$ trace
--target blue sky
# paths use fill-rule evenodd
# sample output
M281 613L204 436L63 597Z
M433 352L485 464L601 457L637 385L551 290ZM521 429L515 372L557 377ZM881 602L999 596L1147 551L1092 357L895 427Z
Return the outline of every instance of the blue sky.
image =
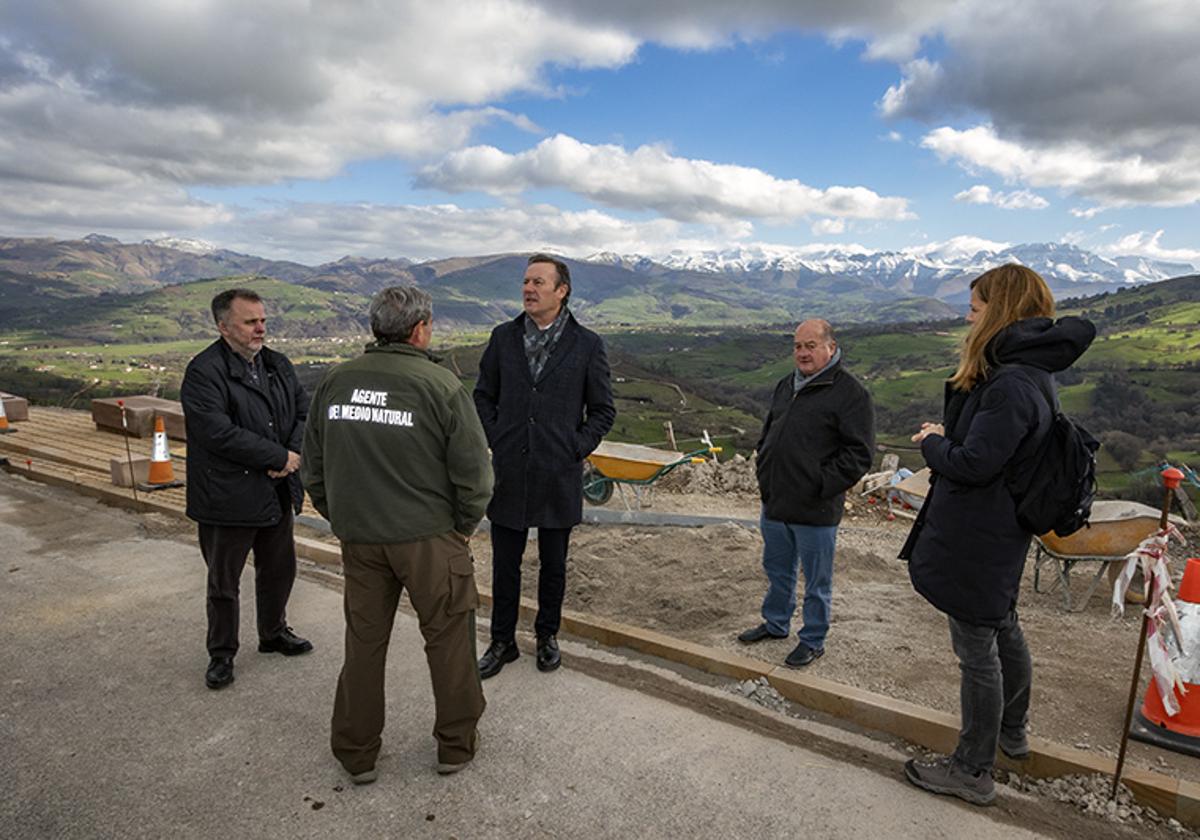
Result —
M92 0L68 0L25 8L0 7L0 138L0 234L72 237L99 231L128 241L169 234L248 252L312 263L348 254L426 258L549 247L579 257L600 250L650 254L732 248L805 249L819 244L898 251L950 241L1071 242L1106 255L1131 254L1200 264L1200 100L1177 93L1194 88L1200 20L1189 0L1014 0L1001 9L983 0L914 0L898 3L747 0L735 7L716 2L608 3L471 0L442 4L207 0L187 4L130 0L118 9Z

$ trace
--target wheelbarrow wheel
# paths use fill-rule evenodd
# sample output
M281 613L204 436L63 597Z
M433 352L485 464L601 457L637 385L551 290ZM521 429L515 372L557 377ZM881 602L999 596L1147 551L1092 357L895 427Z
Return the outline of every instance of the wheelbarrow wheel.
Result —
M585 500L592 505L603 505L609 501L613 494L613 482L606 478L589 463L585 463L582 480L583 484L583 495Z

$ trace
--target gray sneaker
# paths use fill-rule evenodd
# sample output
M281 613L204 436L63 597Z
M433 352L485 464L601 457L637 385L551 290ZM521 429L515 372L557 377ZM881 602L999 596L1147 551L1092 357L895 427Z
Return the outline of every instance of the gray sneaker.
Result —
M927 760L909 760L904 767L906 778L914 785L935 793L955 796L975 805L989 805L995 800L995 786L990 773L971 774L950 756L940 756Z
M1029 758L1030 748L1026 731L1023 727L1019 732L1012 734L1007 734L1002 731L999 736L998 745L1002 753L1011 759L1020 761Z

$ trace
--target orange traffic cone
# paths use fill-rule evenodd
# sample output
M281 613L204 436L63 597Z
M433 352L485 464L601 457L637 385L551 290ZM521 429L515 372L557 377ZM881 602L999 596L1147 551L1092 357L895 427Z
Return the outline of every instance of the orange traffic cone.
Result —
M182 483L175 480L171 458L168 445L164 422L162 416L156 416L151 461L147 482L145 489L159 489L175 486L181 486Z
M1175 655L1173 662L1188 691L1182 694L1177 687L1173 689L1175 699L1180 708L1179 714L1171 715L1167 712L1155 681L1151 680L1147 688L1141 709L1136 715L1130 730L1130 737L1159 747L1200 757L1200 558L1190 558L1187 562L1178 593L1174 599L1182 633L1183 653Z
M10 426L4 406L3 399L0 399L0 434L8 434L18 431Z

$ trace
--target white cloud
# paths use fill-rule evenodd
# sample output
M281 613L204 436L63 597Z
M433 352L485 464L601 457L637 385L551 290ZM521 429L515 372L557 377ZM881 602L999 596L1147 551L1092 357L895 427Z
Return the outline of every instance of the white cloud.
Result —
M0 178L0 217L5 221L0 235L50 236L72 238L88 232L97 232L141 238L156 230L192 230L232 222L235 213L222 206L192 199L180 188L146 179L129 177L109 183L104 190L104 201L98 200L94 189L67 184L41 183L20 184L20 189L4 188L5 182Z
M521 0L479 0L438 5L420 2L381 5L316 3L304 10L289 2L243 3L233 0L168 5L155 0L128 0L117 9L101 2L32 3L6 13L0 67L0 173L19 173L26 179L90 184L89 170L101 164L176 184L242 184L334 176L350 161L386 156L420 159L463 144L481 123L501 118L534 129L527 119L491 105L514 91L543 91L542 68L552 63L585 67L616 67L633 58L639 40L612 27L585 26Z
M1069 212L1073 217L1085 219L1091 219L1108 208L1101 206L1092 206L1090 207L1082 207L1070 208Z
M1166 249L1160 244L1165 231L1160 229L1152 234L1146 231L1139 231L1125 236L1113 243L1096 249L1101 253L1117 256L1135 255L1163 261L1190 263L1194 266L1200 265L1200 250L1184 248Z
M581 20L624 28L645 38L676 47L697 49L712 48L737 40L753 40L783 30L826 33L833 41L864 40L872 58L902 59L911 55L921 39L954 4L956 0L907 0L885 3L874 0L746 0L733 5L725 0L657 0L652 4L639 0L612 0L599 4L588 0L558 0L554 7Z
M416 259L548 249L570 255L584 255L604 250L622 253L663 254L674 248L701 250L727 246L731 238L727 230L700 225L685 225L668 219L626 220L596 210L564 211L551 205L515 203L504 207L462 208L452 204L419 206L371 204L336 205L321 203L285 203L261 212L244 214L223 230L219 239L225 247L278 258L293 258L315 263L349 254L380 257L400 255Z
M816 221L811 227L812 234L816 236L840 234L844 233L846 228L845 220L841 218L835 218L833 219L821 219Z
M1195 148L1197 166L1181 169L1178 161L1156 162L1139 155L1124 155L1094 148L1082 142L1067 142L1046 146L1029 146L1001 138L992 126L983 125L965 130L943 127L932 130L920 143L944 159L956 161L968 171L988 170L1012 182L1021 182L1036 187L1061 187L1109 206L1138 204L1185 205L1200 200L1200 145ZM1191 160L1193 151L1182 156Z
M974 204L992 205L1004 209L1015 210L1030 209L1043 209L1049 206L1049 202L1036 194L1026 190L1010 192L1002 192L994 191L985 185L975 185L954 195L954 200Z
M675 220L708 222L745 217L785 222L813 215L861 218L912 219L905 198L883 197L866 188L837 186L819 190L795 180L778 179L758 169L673 156L660 146L642 146L630 151L615 145L592 145L558 134L519 154L510 154L489 146L472 147L453 152L440 162L421 171L417 185L457 192L477 190L497 194L513 194L541 188L562 188L612 207L641 210L649 208Z
M1194 0L1012 0L998 5L990 0L964 0L936 20L928 31L942 42L937 61L921 55L903 65L900 80L885 92L878 105L883 116L947 125L964 119L986 124L967 132L944 126L926 137L930 148L946 151L972 166L989 169L1032 186L1058 187L1107 206L1189 204L1200 200L1200 97L1180 95L1193 89L1200 74L1200 17Z
M195 200L186 190L198 186L252 185L337 177L352 162L384 158L420 165L462 148L488 123L504 119L527 131L540 130L524 115L505 108L524 94L555 95L545 78L549 67L620 68L648 41L686 49L710 49L790 31L814 34L898 66L896 83L879 95L884 116L927 122L926 147L972 171L995 173L1014 187L1007 197L1051 187L1097 205L1075 213L1084 219L1115 205L1187 205L1200 200L1200 97L1188 95L1200 74L1200 19L1193 0L900 0L744 0L610 0L459 0L455 3L261 0L204 0L200 2L51 0L3 4L0 13L0 211L8 228L193 230L228 220L232 210ZM755 169L672 156L658 148L587 147L587 161L618 148L619 173L552 173L537 147L499 162L507 181L483 157L470 163L492 191L523 190L540 180L614 207L639 207L682 221L703 220L742 238L752 235L749 219L885 219L910 218L908 204L861 187L816 188ZM638 183L656 153L667 168Z

